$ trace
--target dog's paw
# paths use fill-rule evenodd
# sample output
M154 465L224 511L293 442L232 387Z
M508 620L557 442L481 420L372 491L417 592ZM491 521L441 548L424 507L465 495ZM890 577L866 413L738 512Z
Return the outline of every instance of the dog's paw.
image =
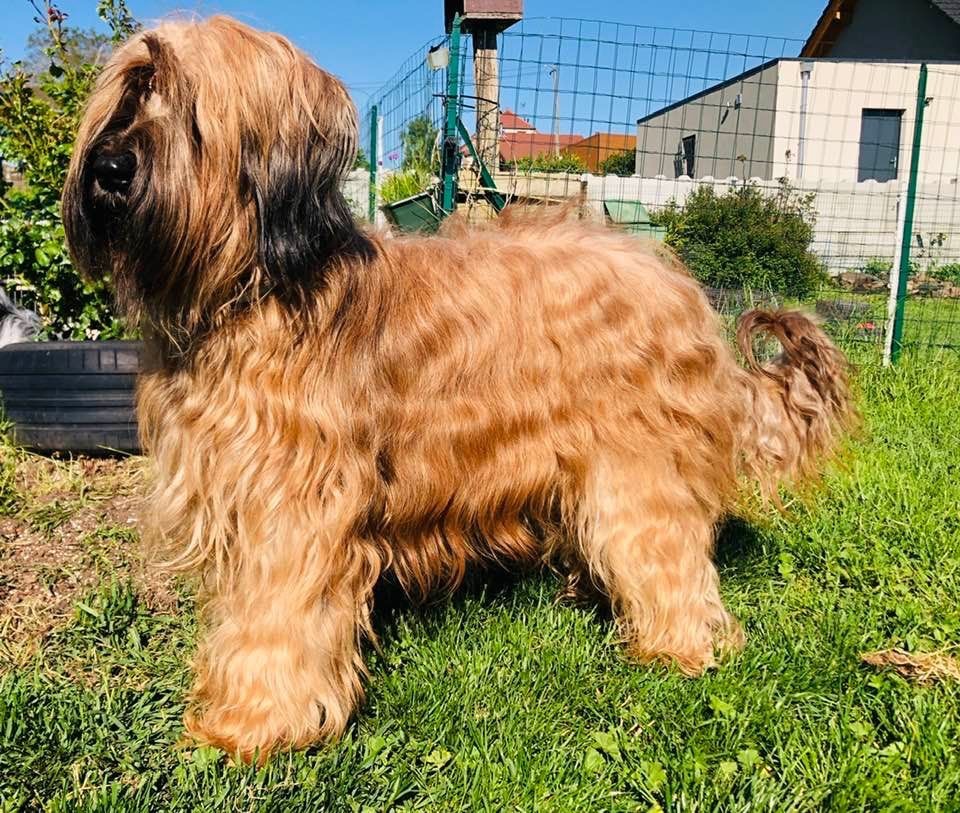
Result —
M247 763L264 764L273 753L289 748L306 746L311 740L302 742L264 715L253 715L236 710L230 711L219 711L207 710L202 716L189 710L184 716L186 735L198 744L211 746L220 749L233 759Z
M342 731L342 726L334 726L333 715L323 715L319 706L314 700L296 708L289 704L282 706L260 697L258 702L231 703L223 706L206 705L202 708L189 709L184 716L186 735L199 744L216 747L235 759L248 763L264 764L271 755L280 751L305 748L322 740L336 739Z

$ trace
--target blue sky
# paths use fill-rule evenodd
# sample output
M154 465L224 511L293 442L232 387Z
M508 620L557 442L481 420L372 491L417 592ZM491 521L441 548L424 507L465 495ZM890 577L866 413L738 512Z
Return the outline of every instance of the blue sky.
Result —
M427 40L442 32L442 0L341 0L337 3L284 0L217 0L209 2L182 0L129 0L136 18L146 21L181 11L195 12L205 15L220 12L233 15L258 27L274 30L286 35L314 57L319 64L342 78L350 87L361 107L369 94L391 76L402 61ZM633 3L611 0L525 0L526 17L556 16L607 20L640 25L803 38L810 32L825 4L825 0L697 0ZM26 37L36 26L28 0L0 0L0 47L9 61L21 56ZM96 27L95 0L60 0L60 7L70 14L70 23L83 27Z

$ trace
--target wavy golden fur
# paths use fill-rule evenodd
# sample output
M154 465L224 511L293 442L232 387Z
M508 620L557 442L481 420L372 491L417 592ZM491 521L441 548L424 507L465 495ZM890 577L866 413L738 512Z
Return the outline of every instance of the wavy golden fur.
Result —
M340 735L362 695L361 639L371 637L371 596L380 575L390 570L413 597L456 587L467 569L490 561L515 566L546 562L568 572L571 585L601 590L609 598L626 651L640 661L670 661L692 676L713 664L717 647L741 644L740 628L723 606L711 557L715 524L734 500L743 474L768 487L806 476L831 448L850 413L844 360L818 328L800 312L750 312L740 324L740 342L752 370L739 367L700 288L675 259L626 235L559 216L505 217L485 230L452 225L440 236L385 239L356 227L339 190L357 148L356 115L344 87L280 37L217 16L204 22L169 23L134 37L115 54L99 80L80 130L64 195L64 215L74 260L88 274L112 274L121 306L144 327L149 360L138 394L143 443L159 473L146 525L172 552L172 565L200 573L205 626L187 728L194 736L247 758ZM753 360L752 337L760 330L779 338L785 354L765 367Z

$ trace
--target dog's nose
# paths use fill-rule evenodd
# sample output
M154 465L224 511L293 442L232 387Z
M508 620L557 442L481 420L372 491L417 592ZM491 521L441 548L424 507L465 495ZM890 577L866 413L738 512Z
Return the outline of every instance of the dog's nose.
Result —
M118 153L101 153L93 161L92 170L99 185L106 191L117 193L125 193L129 188L136 170L136 158L133 153L127 151Z

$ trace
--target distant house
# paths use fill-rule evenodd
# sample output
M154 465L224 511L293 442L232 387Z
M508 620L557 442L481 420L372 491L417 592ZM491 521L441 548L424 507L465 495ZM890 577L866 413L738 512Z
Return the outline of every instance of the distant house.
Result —
M633 153L636 149L636 136L623 134L609 133L596 133L571 145L567 151L580 157L585 163L589 171L595 174L599 172L604 161L614 155L624 152Z
M509 109L501 111L500 122L499 150L501 163L512 164L519 158L533 158L558 152L566 152L570 146L583 140L583 136L576 134L557 134L540 132L528 121Z
M501 113L500 120L500 126L502 133L536 132L534 125L514 112L508 109L504 109Z
M842 181L894 181L904 178L913 137L920 60L930 63L921 170L929 179L956 174L960 165L960 21L960 0L861 0L832 0L803 48L805 57L774 59L637 120L636 172L645 177L744 177ZM892 35L871 39L867 35L881 17ZM940 31L929 39L929 55L921 44L933 20Z
M922 60L960 60L960 0L851 0L830 0L801 51L801 57L818 58Z

